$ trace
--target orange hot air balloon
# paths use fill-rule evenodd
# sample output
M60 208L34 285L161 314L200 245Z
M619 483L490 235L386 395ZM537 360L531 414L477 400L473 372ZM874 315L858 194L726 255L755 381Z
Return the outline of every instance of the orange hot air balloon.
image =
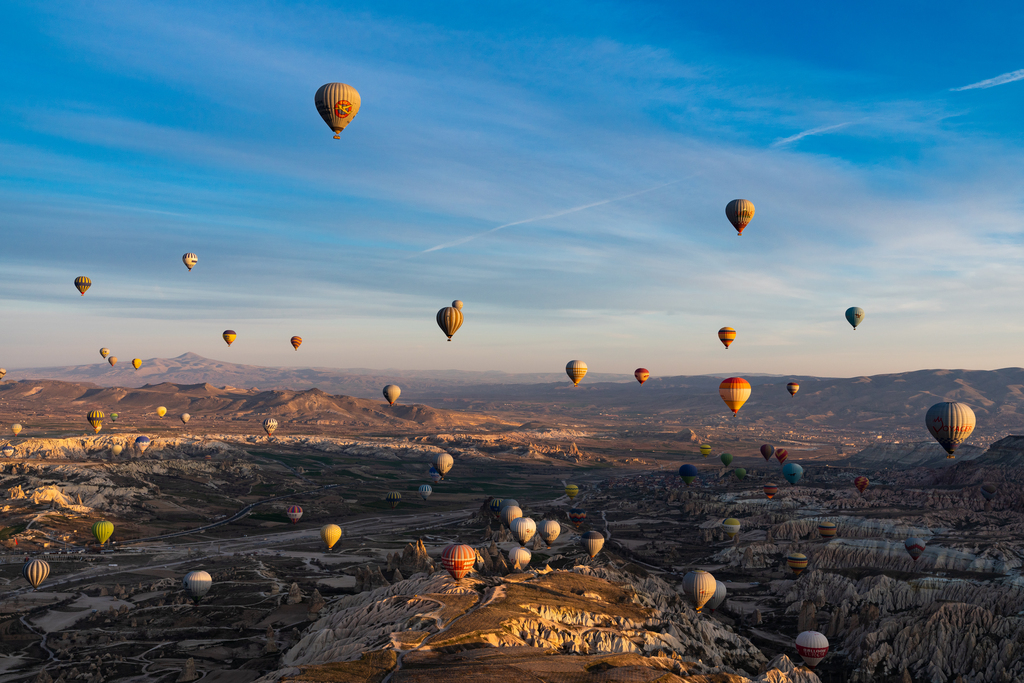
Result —
M298 336L293 336L290 341L291 345L292 345L296 351L302 343L302 338Z
M731 344L732 344L736 337L736 332L734 328L728 327L723 327L718 332L718 337L727 350Z
M869 479L864 476L859 476L854 479L854 485L862 495L869 485Z
M728 219L733 226L737 231L738 235L742 235L742 232L752 219L756 209L751 201L744 199L736 199L729 202L725 210Z
M237 333L233 330L225 330L222 334L223 338L229 346L230 346L237 336Z
M800 390L800 385L796 382L789 382L787 385L787 389L792 396L796 396L794 395Z
M720 396L735 415L748 399L751 393L751 386L745 379L737 377L732 377L722 381L719 388Z
M635 370L634 375L637 380L641 385L646 382L650 375L650 372L645 368L639 368Z

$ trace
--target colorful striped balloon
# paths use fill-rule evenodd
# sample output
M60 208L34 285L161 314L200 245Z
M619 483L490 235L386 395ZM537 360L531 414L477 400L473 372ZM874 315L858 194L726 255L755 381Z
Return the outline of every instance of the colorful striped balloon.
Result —
M833 522L823 521L818 524L818 530L819 534L822 538L827 539L835 537L837 533L837 525Z
M744 199L736 199L729 202L726 207L725 212L729 221L737 231L738 235L742 235L742 232L752 219L755 213L755 207L751 201Z
M79 276L74 280L74 284L76 288L80 292L83 297L85 293L91 286L91 280L87 277L83 276Z
M102 422L106 415L102 411L96 410L92 410L87 415L87 420L94 429L94 433L98 434L102 428Z
M869 481L867 477L863 476L859 476L854 479L854 485L862 495L866 489L867 489L869 485Z
M736 332L734 328L728 327L723 327L718 332L718 337L727 350L731 344L732 344L736 337Z
M496 514L500 511L501 507L502 499L494 497L496 498L492 498L488 505L489 509Z
M432 486L424 484L419 487L418 491L420 495L423 500L427 500L432 493Z
M796 382L789 382L787 385L787 389L792 396L796 396L794 395L800 390L800 385Z
M441 554L442 565L447 572L456 580L461 580L471 571L476 560L476 552L471 546L463 544L452 544L445 547Z
M776 495L778 491L778 486L774 484L766 484L763 486L763 490L768 499L772 499Z
M301 518L303 513L303 509L297 505L292 505L287 508L286 515L292 523L297 523Z
M230 346L237 337L237 333L233 330L226 330L221 334L226 343Z
M198 258L196 254L192 253L187 253L182 256L182 260L184 264L185 264L189 271L198 263Z
M637 368L634 373L634 375L637 380L641 385L647 381L650 376L650 372L645 368Z
M732 377L722 381L719 388L720 396L732 412L736 414L748 399L751 393L751 386L745 379L737 377Z
M395 509L398 505L401 499L401 493L394 491L387 493L386 500L390 505L391 509Z
M791 552L787 557L787 564L797 577L807 567L808 563L806 555L798 552Z
M774 454L779 463L780 464L784 464L788 456L788 451L785 449L775 449Z
M571 523L578 529L581 523L582 523L586 520L587 514L584 510L576 508L571 508L568 513L568 516Z
M566 366L566 373L572 381L575 387L577 386L587 373L588 368L586 362L579 360L570 360Z
M294 336L289 340L294 349L297 350L302 343L302 338L298 336Z

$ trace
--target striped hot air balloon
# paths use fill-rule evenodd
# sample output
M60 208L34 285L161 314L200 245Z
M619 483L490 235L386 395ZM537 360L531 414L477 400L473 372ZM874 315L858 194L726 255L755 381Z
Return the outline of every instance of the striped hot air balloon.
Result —
M500 512L501 519L505 526L511 529L513 521L523 516L522 509L517 505L503 506Z
M187 573L183 579L183 586L189 593L197 604L208 593L212 586L212 576L207 572L202 570L198 570Z
M504 510L504 508L512 506L520 506L518 500L511 498L501 500L499 511Z
M342 531L341 527L335 524L327 524L322 527L320 531L320 536L328 551L331 550L336 543L342 538Z
M763 486L763 490L768 499L772 499L776 495L778 491L778 485L768 483Z
M733 539L740 533L741 524L739 520L735 518L727 518L722 523L722 527L729 539Z
M798 552L791 552L787 557L787 564L797 577L807 567L808 563L806 555Z
M462 312L454 307L451 306L440 309L436 315L436 322L444 334L447 335L447 341L451 341L453 336L463 323L464 318Z
M101 411L97 410L92 410L87 415L87 420L94 430L94 433L98 434L102 428L103 419L105 418L105 414Z
M731 344L732 344L736 337L736 332L734 328L728 327L723 327L718 332L718 337L727 350Z
M768 462L774 455L775 451L775 447L770 444L763 444L760 448L760 452L763 458Z
M545 542L548 548L551 548L551 544L559 537L561 530L560 524L554 520L545 520L540 525L538 529L538 533L543 541Z
M532 553L524 547L515 547L509 550L508 555L509 562L512 567L518 566L521 570L527 568L532 558Z
M432 488L430 485L424 484L419 486L418 490L419 494L423 500L427 500L432 493Z
M744 199L734 199L727 204L725 212L729 221L737 231L738 235L742 235L742 232L752 219L755 213L755 207L751 201Z
M716 589L711 599L705 604L705 608L709 609L712 613L725 601L727 594L727 586L722 582L716 580Z
M23 565L22 571L22 575L34 589L38 590L38 588L46 579L50 572L50 566L46 561L39 559L32 559Z
M788 451L785 449L775 449L774 454L779 463L780 464L784 464L788 456Z
M190 252L183 255L182 258L183 263L184 263L190 272L197 263L198 259L196 254Z
M346 83L334 82L322 85L315 93L314 102L318 112L329 127L335 133L334 139L340 139L340 133L348 126L358 113L361 105L361 98L356 89Z
M521 546L525 546L534 536L536 532L536 524L531 518L525 517L520 517L513 520L510 526L510 530L514 538Z
M278 427L278 421L273 418L267 418L262 422L262 426L268 436L272 436L274 432Z
M837 527L836 523L828 521L823 521L819 523L818 528L819 535L824 539L829 539L835 537L837 533Z
M650 376L650 372L645 368L637 368L634 373L634 375L637 380L641 385L648 380Z
M732 412L736 414L748 399L751 393L751 386L745 379L737 377L732 377L722 381L719 388L720 396Z
M713 596L717 588L717 582L711 574L703 570L698 569L687 573L684 577L682 586L684 595L687 598L694 604L696 611L700 612Z
M568 513L568 516L571 523L578 529L580 525L586 520L587 514L584 510L576 508L571 508Z
M237 333L233 330L225 330L222 334L223 338L229 347L237 337Z
M854 479L854 485L862 495L869 485L869 479L864 476L859 476Z
M789 393L793 396L799 391L800 385L796 382L789 382L787 385L787 389Z
M80 292L83 297L85 293L91 286L91 281L88 277L84 276L79 276L74 280L74 284L76 288Z
M579 487L574 484L570 484L565 486L564 491L570 500L571 501L578 495L579 491Z
M584 378L587 373L588 368L586 363L581 360L570 360L566 366L566 373L576 387L583 378Z
M926 549L926 544L924 540L918 537L908 537L905 542L905 547L908 553L912 558L915 563Z
M293 505L288 507L286 511L286 515L293 524L298 522L301 518L303 514L303 509L297 505Z
M476 552L471 546L463 544L452 544L445 547L441 554L442 565L447 572L456 580L461 580L471 571L476 560Z
M442 481L452 468L454 463L453 457L447 453L440 453L435 458L433 467L438 471L441 476Z
M290 343L296 351L302 343L302 338L298 336L294 336L290 338Z
M976 420L974 412L967 404L952 402L942 402L934 405L928 410L925 419L928 430L948 454L946 458L955 458L954 453L957 447L970 436L976 426Z
M490 500L488 507L492 513L496 514L500 511L502 502L503 499L495 497Z
M601 550L605 542L605 537L600 532L591 530L585 533L581 537L581 543L592 560Z
M114 525L110 522L106 520L101 520L94 523L91 528L91 532L98 542L102 545L106 543L112 535L114 530Z
M401 494L396 491L391 491L386 496L386 500L390 505L391 509L395 509L398 505L401 499Z
M829 648L829 643L826 637L818 631L804 631L797 636L796 643L796 648L801 657L808 668L813 670L827 655Z
M4 445L2 449L0 449L0 453L5 457L13 457L16 451L16 449L9 443Z

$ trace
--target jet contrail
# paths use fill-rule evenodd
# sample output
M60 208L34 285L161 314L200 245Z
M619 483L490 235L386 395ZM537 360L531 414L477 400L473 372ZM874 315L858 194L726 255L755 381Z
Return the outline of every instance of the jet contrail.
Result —
M483 236L508 227L558 217L572 213L641 195L680 182L684 179L680 179L618 197L603 200L553 213L503 224L485 231L464 237L454 241L434 246L423 251L420 253L427 253L464 244Z
M830 131L839 129L850 125L854 122L844 122L839 124L822 126L806 130L792 136L778 140L771 144L771 147L777 147L789 144L809 136L818 135Z
M955 92L977 89L985 89L1012 82L1024 80L1024 69L1014 71L1002 74L995 77L964 86L950 89L950 91Z

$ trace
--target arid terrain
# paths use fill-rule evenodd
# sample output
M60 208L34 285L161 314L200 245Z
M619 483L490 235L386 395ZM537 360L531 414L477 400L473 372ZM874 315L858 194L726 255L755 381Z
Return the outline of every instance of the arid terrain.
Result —
M383 681L502 678L551 681L804 681L1024 681L1024 485L1024 437L1016 437L1016 369L987 373L940 371L850 380L808 380L792 399L778 378L750 378L755 393L738 418L727 417L713 377L636 382L465 384L433 379L418 392L405 389L398 404L264 382L237 389L196 376L190 385L155 377L144 387L103 386L97 380L25 379L12 370L0 387L0 422L15 453L0 459L3 561L0 565L0 680L108 681ZM921 414L931 401L955 397L970 403L978 414L978 430L953 461L926 435ZM508 561L517 543L488 505L492 498L515 498L528 518L558 520L562 532L550 549L534 536L527 568ZM686 571L703 568L727 585L727 599L713 612L696 613L679 588ZM807 629L827 634L832 650L814 673L802 667L793 639ZM477 552L474 571L457 583L441 568L440 553L451 542L469 543ZM765 441L786 449L805 474L792 486L756 450ZM193 604L180 579L198 568L211 573L214 586L201 602ZM50 577L34 592L20 574L26 557L49 561ZM608 539L594 560L584 553L579 536L594 529ZM428 467L443 452L456 463L444 481L431 482ZM114 523L112 540L101 549L89 530L100 519ZM330 522L344 529L340 543L326 551L318 530ZM907 536L920 537L928 547L916 562L903 549ZM806 554L809 568L797 577L786 564L791 551ZM108 414L99 436L84 421L90 409ZM727 540L720 523L729 516L741 520L739 537ZM698 467L697 479L687 487L675 471L686 462ZM823 520L837 524L837 537L823 540L817 529ZM271 438L259 426L268 416L281 424ZM567 516L572 506L587 511L578 529ZM293 504L304 510L295 525L284 514ZM145 453L133 445L139 434L153 439ZM863 494L852 483L859 474L871 480ZM780 487L771 501L762 492L767 482ZM983 483L996 486L991 501L980 495ZM570 482L581 489L573 502L564 493ZM384 498L392 491L402 495L394 510ZM713 446L707 459L697 449L703 441ZM434 488L425 500L417 491L423 483ZM25 429L15 438L8 428L16 421Z

